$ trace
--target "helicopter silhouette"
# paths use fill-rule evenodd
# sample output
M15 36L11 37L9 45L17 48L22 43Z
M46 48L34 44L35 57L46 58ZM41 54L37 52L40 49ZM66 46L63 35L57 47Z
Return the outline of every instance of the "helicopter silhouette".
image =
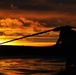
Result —
M76 60L75 62L76 56L75 50L76 48L76 31L75 31L71 29L76 27L66 26L60 26L62 27L58 27L52 30L55 31L60 31L59 38L57 42L56 41L56 45L59 49L63 50L67 59L66 68L71 67L75 67L76 65Z
M67 59L66 68L71 67L71 66L75 67L76 63L75 58L76 60L76 55L75 51L76 47L76 31L71 29L75 28L76 28L76 27L74 27L66 25L67 26L62 26L54 28L54 29L41 32L29 35L20 37L21 38L16 38L11 40L0 43L0 45L10 42L21 39L34 36L45 33L52 31L56 31L54 32L60 31L59 38L55 45L54 44L55 49L60 49L58 50L64 51L65 55Z

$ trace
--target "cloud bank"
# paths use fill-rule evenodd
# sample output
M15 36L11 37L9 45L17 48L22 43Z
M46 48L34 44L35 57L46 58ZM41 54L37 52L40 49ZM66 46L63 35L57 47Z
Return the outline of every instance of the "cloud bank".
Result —
M72 19L64 18L54 18L44 19L40 19L32 18L34 19L30 18L29 19L22 17L18 18L6 18L0 19L0 35L15 36L22 36L30 34L32 34L43 31L51 29L55 27L68 25L76 27L76 20L75 20L71 18ZM54 34L52 31L53 34L51 35L55 35ZM51 36L50 34L52 33L50 33L48 34ZM46 35L47 37L47 34Z

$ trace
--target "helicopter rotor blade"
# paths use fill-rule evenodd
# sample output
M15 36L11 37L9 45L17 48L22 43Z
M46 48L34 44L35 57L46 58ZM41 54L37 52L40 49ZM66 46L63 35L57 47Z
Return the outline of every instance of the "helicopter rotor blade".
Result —
M57 27L51 30L48 30L37 33L29 35L23 36L19 38L17 38L10 40L0 43L0 45L10 42L17 40L18 40L29 37L34 36L45 33L52 31L59 31L60 28L63 27L62 25L61 27ZM76 28L76 27L73 27L69 26L72 28Z

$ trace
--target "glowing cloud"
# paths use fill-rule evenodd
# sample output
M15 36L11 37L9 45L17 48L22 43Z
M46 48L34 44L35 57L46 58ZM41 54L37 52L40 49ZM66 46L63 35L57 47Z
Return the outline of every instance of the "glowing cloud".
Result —
M20 17L22 18L16 19L18 18L14 19L10 18L1 19L0 22L0 28L1 36L3 34L4 35L14 35L12 36L17 35L23 35L30 34L38 32L49 29L51 29L44 26L37 21L30 20ZM2 32L3 32L4 33L2 33Z

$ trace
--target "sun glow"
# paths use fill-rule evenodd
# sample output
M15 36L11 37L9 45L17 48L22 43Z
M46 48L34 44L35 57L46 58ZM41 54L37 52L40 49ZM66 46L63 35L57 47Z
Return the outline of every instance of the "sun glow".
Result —
M14 40L16 41L8 42L8 43L3 43L3 42L9 41L10 39L2 39L0 38L0 45L17 45L17 46L51 46L54 45L56 42L49 42L49 41L47 41L45 42L45 40L42 41L39 41L39 42L36 39L38 39L38 38L30 38L30 40L27 40L27 39ZM46 38L47 39L47 38ZM35 39L35 40L34 39ZM34 41L33 41L34 40ZM2 43L3 43L3 44Z
M13 45L13 46L15 45L18 46L16 45L21 46L51 46L55 44L55 42L23 42L25 43L17 42L10 42L12 43L7 43L3 45Z

